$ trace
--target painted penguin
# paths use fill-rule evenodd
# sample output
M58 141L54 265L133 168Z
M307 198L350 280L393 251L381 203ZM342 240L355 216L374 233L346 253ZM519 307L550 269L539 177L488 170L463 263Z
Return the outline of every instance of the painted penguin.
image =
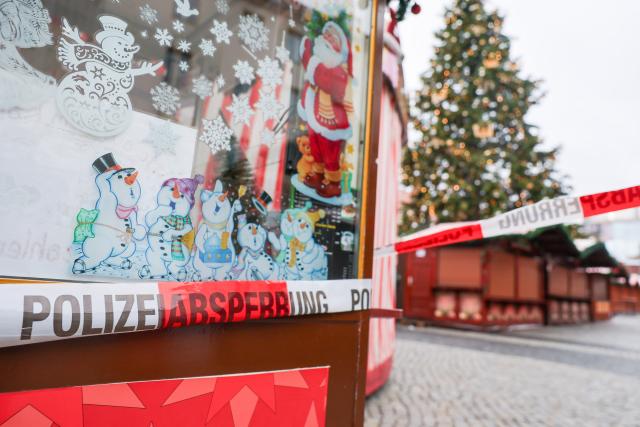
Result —
M146 233L145 227L139 224L137 219L138 203L141 193L140 183L137 179L139 173L133 168L122 168L115 161L112 154L108 153L94 161L93 166L98 173L95 182L99 192L99 196L94 209L89 211L82 209L77 217L78 223L74 232L74 242L81 243L81 256L75 260L72 269L73 274L80 274L95 270L98 266L103 265L114 268L128 270L133 265L129 258L136 252L136 240L142 240Z
M233 274L234 279L245 280L276 280L279 276L279 269L277 264L266 252L264 248L267 240L267 232L262 226L254 223L248 223L240 226L237 236L238 243L242 248L238 257L237 263L233 270Z
M193 263L194 271L192 281L211 280L227 280L231 269L236 260L235 249L231 238L235 225L233 215L241 211L242 206L239 200L235 200L232 205L227 192L223 190L223 183L217 179L213 191L205 190L201 191L202 213L202 221L199 225L195 240L195 253L193 257Z
M165 181L157 195L157 207L146 215L146 223L149 229L147 235L148 247L145 253L147 264L143 266L139 272L140 278L159 279L167 279L172 278L178 281L183 281L187 279L187 272L186 267L189 262L195 233L190 216L190 212L193 207L196 188L205 180L201 175L196 175L194 179L188 178L172 178Z

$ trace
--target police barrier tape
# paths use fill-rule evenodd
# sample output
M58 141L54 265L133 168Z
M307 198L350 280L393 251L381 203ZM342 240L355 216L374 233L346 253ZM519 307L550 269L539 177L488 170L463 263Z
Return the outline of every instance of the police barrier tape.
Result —
M178 283L174 282L84 283L0 284L0 347L12 346L86 336L183 327L191 325L233 322L307 315L356 311L369 309L371 284L370 279L353 280L303 281L241 281Z
M486 238L514 234L523 234L543 227L560 224L574 224L582 222L586 218L593 216L640 206L640 185L628 188L578 197L564 196L552 199L547 199L496 216L485 220L470 222L443 224L401 238L393 247L381 248L380 252L394 250L398 253L402 253Z

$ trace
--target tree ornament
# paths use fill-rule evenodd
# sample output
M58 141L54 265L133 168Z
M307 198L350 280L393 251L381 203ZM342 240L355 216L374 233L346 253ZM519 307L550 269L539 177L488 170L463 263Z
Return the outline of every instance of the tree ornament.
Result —
M421 11L421 7L417 2L413 4L411 8L411 12L415 15L419 14Z
M487 56L487 57L483 59L483 66L488 69L494 69L499 67L500 63L500 58L499 54L497 54L490 52Z
M494 137L494 123L476 123L472 125L472 130L475 137L479 139L486 139Z

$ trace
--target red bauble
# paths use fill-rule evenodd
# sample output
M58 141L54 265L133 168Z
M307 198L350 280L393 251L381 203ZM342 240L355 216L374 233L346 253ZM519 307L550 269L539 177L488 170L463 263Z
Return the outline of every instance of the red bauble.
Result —
M418 14L421 12L421 7L418 3L414 3L411 8L411 11L412 13L417 15Z

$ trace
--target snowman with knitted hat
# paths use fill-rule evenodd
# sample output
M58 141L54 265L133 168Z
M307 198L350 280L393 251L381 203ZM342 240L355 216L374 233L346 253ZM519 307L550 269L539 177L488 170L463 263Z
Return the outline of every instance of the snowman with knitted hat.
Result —
M334 204L345 204L336 201L342 194L342 174L340 159L346 141L353 136L349 116L353 109L351 99L352 61L351 49L345 18L341 14L336 20L330 19L323 23L319 34L308 34L314 38L304 37L301 43L300 56L305 72L305 82L297 108L300 118L307 124L311 153L314 159L311 171L297 179L323 199L333 199Z
M147 234L148 247L145 253L147 264L143 266L139 272L140 278L153 279L167 279L172 278L178 281L184 281L187 277L186 267L189 263L195 235L194 229L190 216L190 212L195 203L195 193L198 186L204 182L203 175L197 175L193 178L171 178L164 181L157 195L157 207L146 214L145 220L149 230Z

